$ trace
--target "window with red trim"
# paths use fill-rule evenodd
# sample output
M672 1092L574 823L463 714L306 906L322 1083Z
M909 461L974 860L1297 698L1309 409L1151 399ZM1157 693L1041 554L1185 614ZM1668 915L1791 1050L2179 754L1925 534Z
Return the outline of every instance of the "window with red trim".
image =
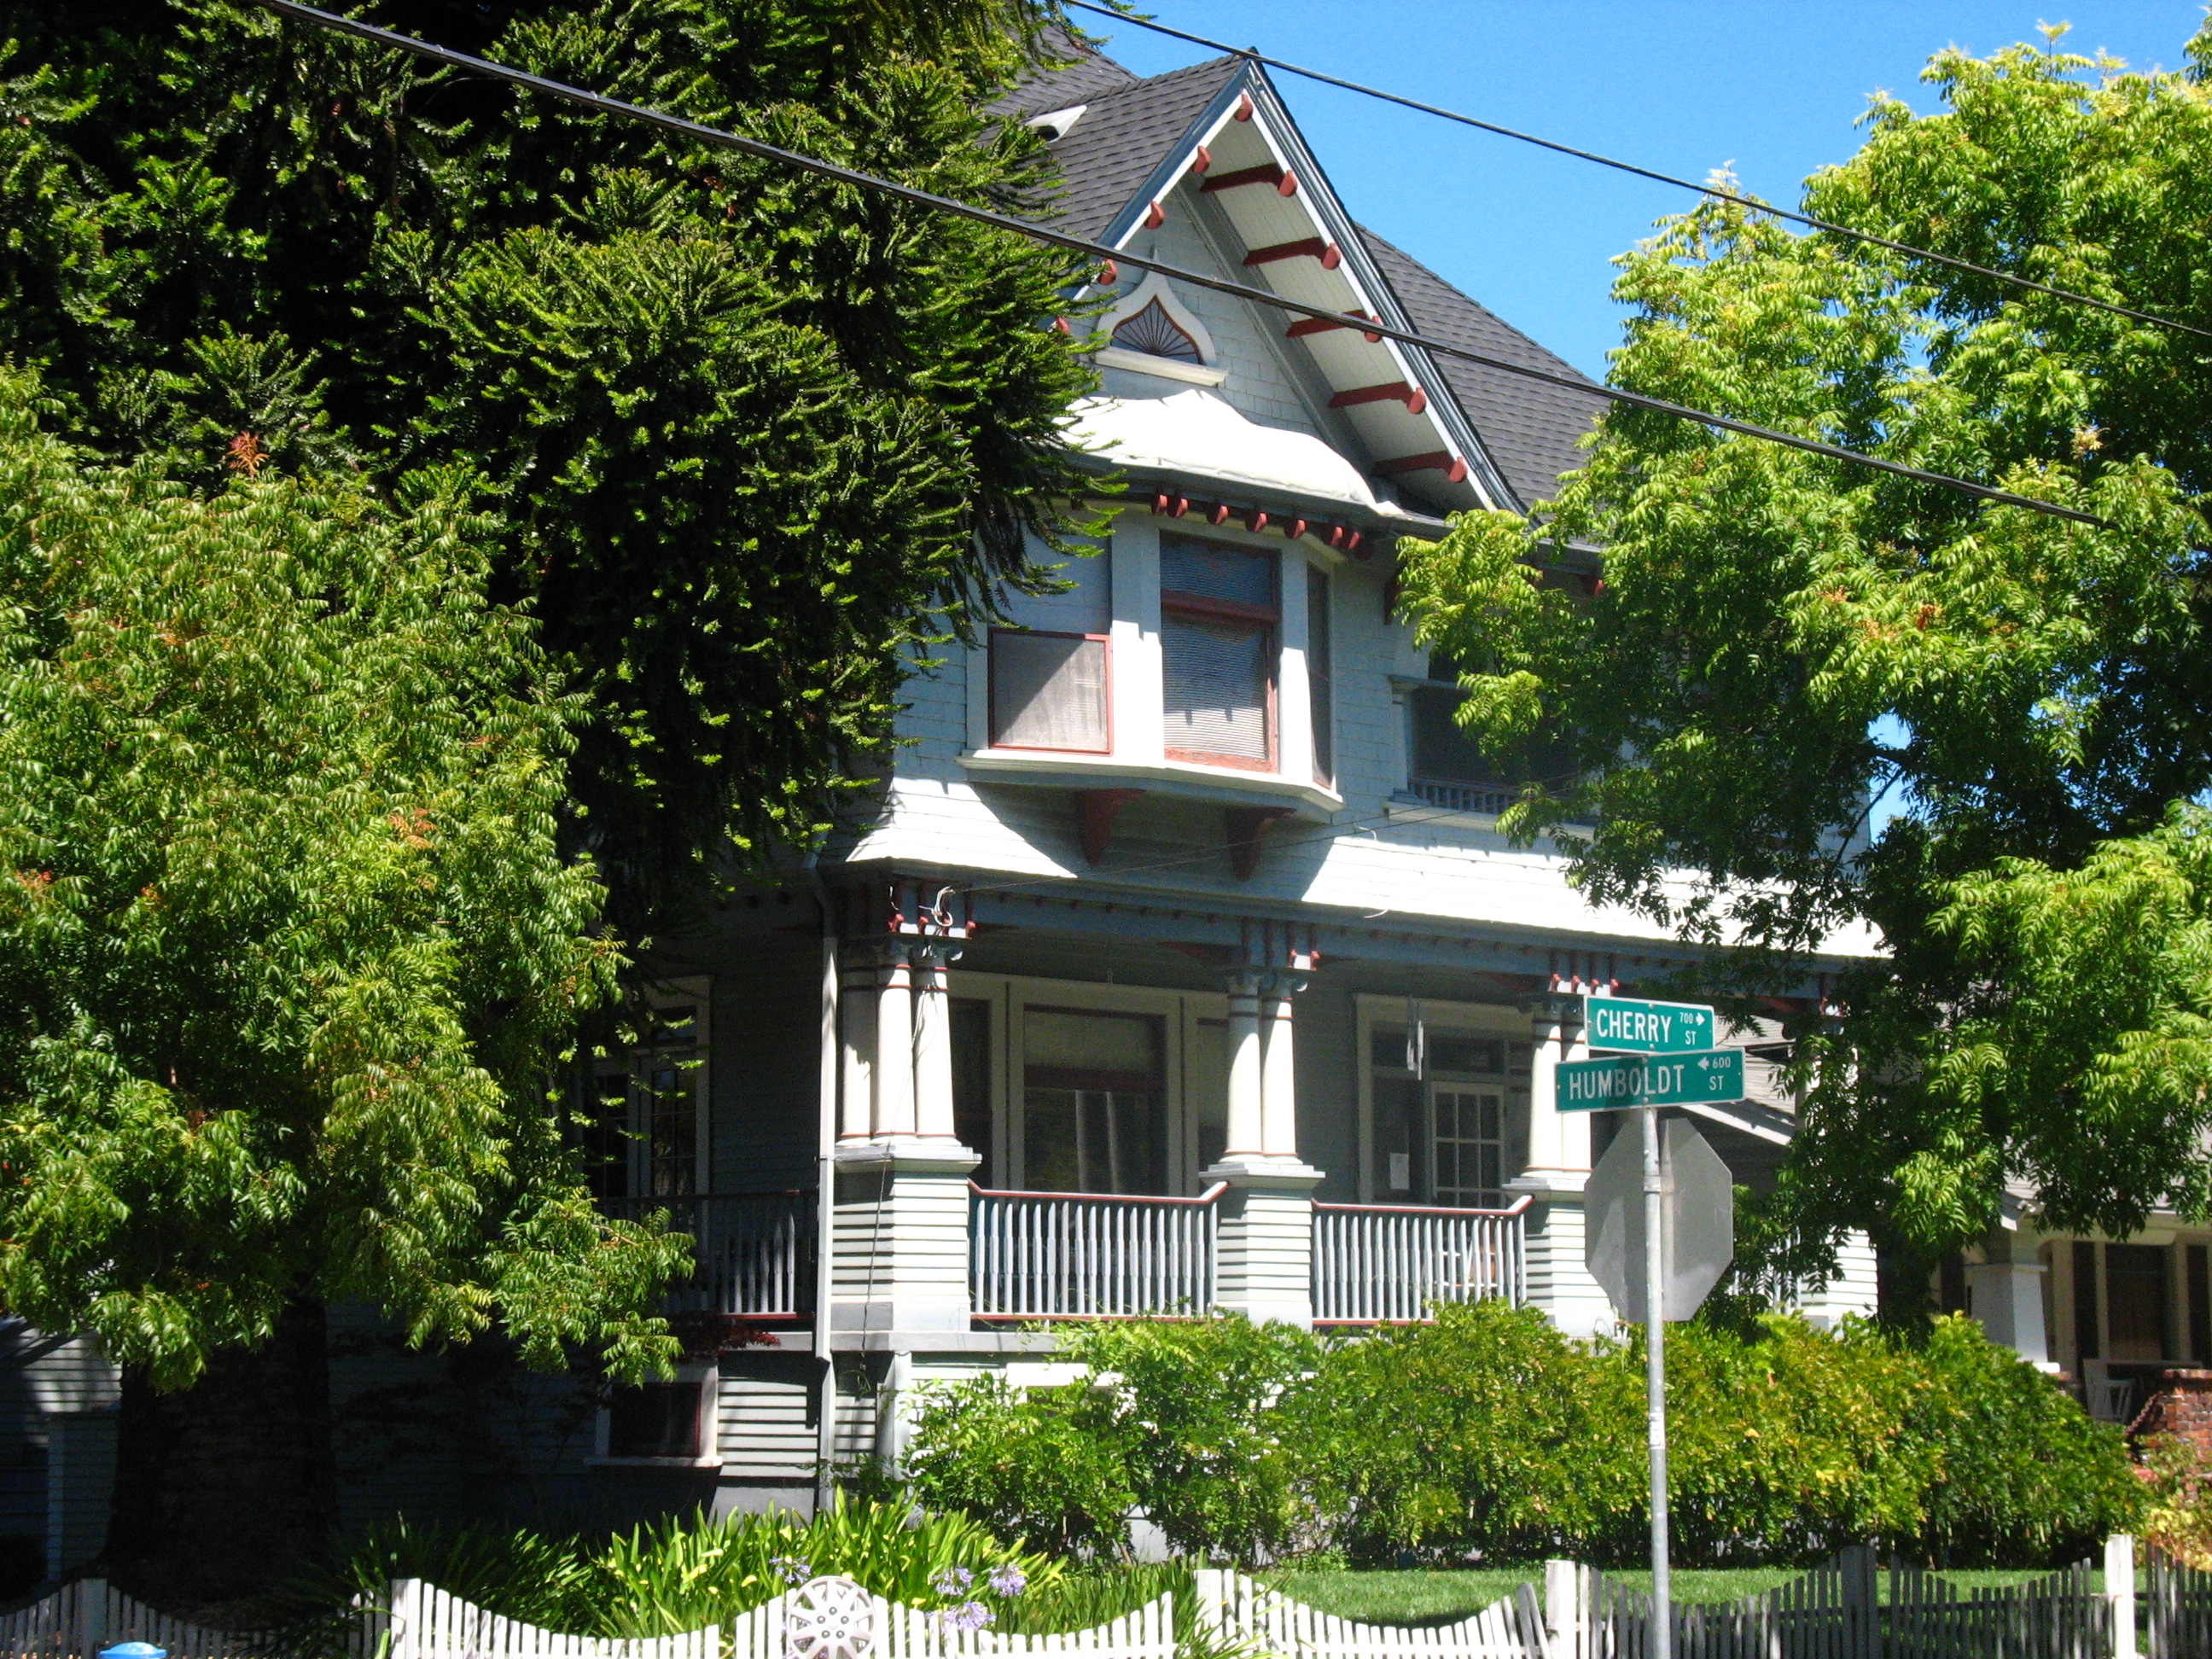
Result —
M1273 553L1164 534L1160 544L1164 738L1170 758L1270 771L1276 764L1275 666L1279 624L1278 558Z

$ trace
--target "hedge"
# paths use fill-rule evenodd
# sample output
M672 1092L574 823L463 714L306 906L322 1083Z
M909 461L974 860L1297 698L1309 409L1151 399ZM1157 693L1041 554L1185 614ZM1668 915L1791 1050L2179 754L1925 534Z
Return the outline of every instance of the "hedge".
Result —
M963 1510L1035 1546L1085 1555L1126 1552L1131 1508L1145 1512L1181 1551L1241 1562L1328 1552L1360 1562L1528 1561L1559 1553L1608 1565L1639 1559L1648 1530L1641 1342L1571 1341L1537 1311L1485 1303L1439 1308L1435 1323L1326 1339L1231 1316L1085 1328L1064 1348L1090 1370L1088 1382L1019 1392L993 1378L931 1390L918 1409L908 1473L923 1504ZM1770 1316L1739 1330L1677 1326L1669 1339L1670 1502L1679 1563L1690 1565L1808 1563L1861 1539L1929 1565L2038 1566L2077 1559L2142 1519L2147 1496L2117 1428L2092 1422L2075 1401L1962 1317L1940 1321L1916 1341L1856 1322L1827 1334L1792 1317Z

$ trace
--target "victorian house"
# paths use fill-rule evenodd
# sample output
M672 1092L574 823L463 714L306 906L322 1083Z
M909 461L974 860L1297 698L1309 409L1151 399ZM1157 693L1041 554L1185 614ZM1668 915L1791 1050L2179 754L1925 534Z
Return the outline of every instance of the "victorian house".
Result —
M1664 929L1579 898L1554 854L1511 846L1494 827L1519 781L1460 734L1455 667L1423 654L1395 600L1395 546L1466 508L1529 508L1572 466L1601 400L1127 269L1101 271L1097 394L1079 407L1071 435L1094 455L1110 529L1050 597L1013 599L1006 624L912 678L894 771L819 858L766 878L704 930L659 946L657 1028L601 1078L600 1196L618 1213L670 1207L700 1241L698 1279L675 1294L695 1354L676 1382L604 1395L573 1382L487 1377L395 1352L365 1325L339 1364L352 1513L605 1515L812 1502L822 1471L860 1457L895 1456L914 1388L997 1367L1016 1379L1052 1375L1054 1321L1224 1309L1327 1328L1421 1319L1433 1301L1496 1296L1534 1304L1574 1334L1609 1326L1613 1312L1583 1265L1583 1190L1604 1124L1554 1109L1552 1068L1581 1050L1580 996L1633 991L1690 960ZM1351 216L1259 66L1229 58L1144 80L1095 54L1029 82L998 107L1044 131L1064 177L1063 223L1081 236L1561 374L1573 370ZM88 1559L105 1530L107 1384L83 1348L20 1332L25 1525L40 1505L51 1566ZM1766 1088L1778 1024L1735 1036L1751 1051L1752 1101L1698 1109L1701 1127L1744 1183L1766 1181L1790 1130L1787 1103ZM1824 1318L1872 1305L1872 1261L1862 1246L1807 1310ZM2019 1273L1982 1266L1989 1296L2018 1298ZM2174 1258L2196 1308L2203 1249Z

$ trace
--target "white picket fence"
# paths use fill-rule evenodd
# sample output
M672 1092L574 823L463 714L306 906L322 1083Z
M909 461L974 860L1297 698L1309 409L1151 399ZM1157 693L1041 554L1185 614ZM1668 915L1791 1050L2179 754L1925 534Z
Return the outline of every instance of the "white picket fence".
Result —
M720 1659L722 1649L719 1626L664 1638L632 1639L601 1638L556 1632L494 1613L421 1580L398 1580L392 1584L389 1601L390 1659Z
M384 1598L364 1598L358 1627L347 1644L358 1659L1028 1659L1081 1655L1083 1659L1176 1659L1174 1597L1164 1594L1127 1614L1088 1630L1029 1635L965 1627L948 1614L892 1602L843 1577L814 1579L738 1618L726 1634L720 1626L659 1638L614 1639L563 1634L500 1615L419 1580L395 1580ZM1329 1615L1229 1571L1197 1572L1200 1627L1285 1659L1547 1659L1541 1619L1528 1587L1469 1619L1446 1626L1405 1628L1366 1625ZM176 1659L270 1659L277 1644L267 1638L215 1632L161 1615L96 1580L84 1580L0 1620L0 1659L94 1659L102 1647L126 1640L147 1641Z
M1544 1620L1532 1587L1523 1584L1510 1595L1466 1620L1437 1627L1403 1627L1364 1624L1334 1615L1261 1585L1240 1572L1208 1569L1196 1572L1201 1626L1225 1639L1249 1641L1264 1654L1317 1659L1547 1659Z
M161 1614L126 1595L101 1580L88 1578L72 1583L38 1601L0 1617L0 1654L33 1659L93 1659L104 1646L139 1640L166 1650L171 1659L251 1659L267 1651L267 1643L256 1636L217 1632Z
M947 1659L972 1656L1033 1656L1081 1653L1087 1659L1173 1659L1176 1649L1172 1595L1166 1595L1104 1625L1072 1632L1028 1634L963 1629L945 1614L888 1601L847 1578L817 1578L740 1618L733 1631L729 1659Z

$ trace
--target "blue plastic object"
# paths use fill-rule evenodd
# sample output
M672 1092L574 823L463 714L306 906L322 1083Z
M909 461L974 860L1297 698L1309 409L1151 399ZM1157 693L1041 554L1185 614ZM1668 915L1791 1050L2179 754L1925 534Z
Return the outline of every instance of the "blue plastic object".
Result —
M140 1641L131 1641L115 1644L100 1650L98 1659L167 1659L167 1650Z

